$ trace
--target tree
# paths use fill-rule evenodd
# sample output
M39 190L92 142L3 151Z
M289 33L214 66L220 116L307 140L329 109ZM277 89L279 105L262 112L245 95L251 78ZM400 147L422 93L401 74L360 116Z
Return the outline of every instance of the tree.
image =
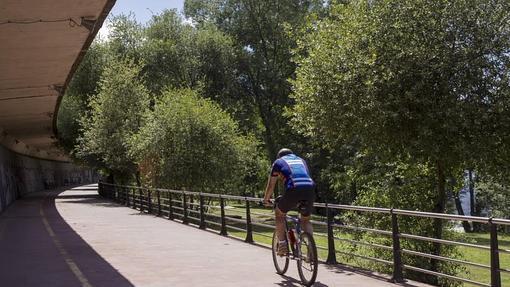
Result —
M367 1L360 0L332 6L329 18L309 26L310 32L300 42L297 77L294 83L296 105L293 111L294 119L303 133L311 137L324 137L326 147L330 148L340 143L359 142L361 150L378 156L379 160L392 162L396 158L405 158L412 163L430 165L436 178L436 193L431 194L434 205L432 211L444 213L446 198L446 178L465 166L483 168L488 170L509 164L510 104L509 70L510 66L510 25L508 18L510 9L508 1L423 1L397 0ZM433 235L439 239L443 234L443 222L436 220ZM440 245L436 243L433 252L440 255ZM438 262L433 260L431 270L438 270Z
M203 88L205 94L214 97L219 97L230 91L229 86L234 82L233 71L234 52L232 39L210 24L197 28L183 21L180 15L174 10L165 10L161 14L153 16L146 29L146 40L143 47L146 64L144 69L147 73L149 81L148 85L152 92L159 94L168 86L179 88Z
M214 24L192 25L184 21L180 15L174 10L166 10L158 15L154 15L145 30L145 39L143 49L143 56L145 63L144 71L146 75L148 88L156 96L160 95L167 87L180 88L189 88L197 90L204 97L214 99L238 121L243 131L254 132L260 129L254 115L254 108L252 104L242 93L236 73L236 62L237 52L233 38L220 31Z
M140 77L141 67L130 60L119 60L110 62L101 76L98 94L91 99L90 106L90 114L81 119L83 134L78 140L79 144L76 149L77 155L82 158L95 157L101 162L115 175L123 179L128 179L136 173L137 167L135 161L128 153L130 139L138 130L142 124L142 117L149 105L149 95Z
M163 97L157 101L154 107L154 111L147 111L145 124L133 140L131 152L141 164L150 162L151 169L144 173L145 178L148 183L155 186L162 186L175 189L224 193L252 193L260 188L264 181L260 178L267 163L261 158L257 143L252 137L241 135L235 121L215 103L210 100L202 98L195 92L189 89L171 89L164 92ZM244 192L239 189L242 185Z
M510 187L508 186L508 182L501 182L495 178L489 176L485 176L485 177L479 180L476 187L476 200L476 208L480 210L485 209L489 212L488 216L499 218L510 218L510 208L509 210L510 202ZM510 230L507 227L507 231Z
M77 139L80 135L80 118L85 115L88 109L88 103L91 97L96 94L100 78L107 61L106 46L104 42L96 41L91 46L79 66L67 88L65 94L61 102L57 118L57 126L59 141L60 144L66 151L71 152L77 143Z
M62 100L57 118L57 127L60 145L74 157L73 149L78 145L77 139L83 135L80 129L80 119L86 116L89 111L89 103L91 98L98 93L99 84L103 73L104 67L118 58L122 59L127 57L141 61L141 49L144 29L134 18L133 14L128 15L120 15L111 17L107 25L108 25L111 32L107 39L96 38L88 50L83 60L80 64L66 90L65 95ZM95 166L98 162L94 159L90 158Z
M143 45L144 29L142 25L136 21L133 13L123 14L112 16L108 23L110 32L107 40L108 46L108 51L111 56L122 58L128 58L138 62L141 60L142 49Z
M233 38L238 52L236 59L237 65L237 79L241 88L239 92L240 96L247 97L257 113L264 128L263 133L264 139L269 156L273 158L280 147L285 146L297 147L304 139L299 137L287 123L287 118L283 115L285 108L293 105L288 96L291 92L290 85L287 80L293 77L296 66L291 60L291 53L296 44L295 40L289 30L296 29L306 24L306 17L324 8L324 1L265 1L244 0L240 1L226 0L216 1L194 0L186 0L184 9L185 15L201 25L214 24L222 31Z

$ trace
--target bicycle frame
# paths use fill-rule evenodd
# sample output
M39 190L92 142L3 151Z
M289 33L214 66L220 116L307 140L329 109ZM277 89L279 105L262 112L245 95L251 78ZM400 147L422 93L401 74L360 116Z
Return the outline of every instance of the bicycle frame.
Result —
M276 254L279 246L279 242L277 230L274 231L272 242L272 256L275 267L278 274L283 275L288 269L290 259L296 260L300 279L305 286L312 286L316 279L318 263L317 256L317 249L312 235L305 232L303 232L301 224L302 222L300 217L295 217L287 215L283 218L285 227L284 226L285 237L290 247L290 249L287 256L280 256ZM303 244L305 244L306 255L304 257L301 249ZM310 270L303 266L305 264L310 264ZM307 273L311 271L311 275Z
M286 237L290 245L292 252L292 259L300 259L301 257L300 243L301 225L301 219L286 215L285 218L285 231ZM290 228L289 228L289 222L293 224L295 226ZM291 235L295 238L290 238L290 233L288 232L292 232L295 234Z

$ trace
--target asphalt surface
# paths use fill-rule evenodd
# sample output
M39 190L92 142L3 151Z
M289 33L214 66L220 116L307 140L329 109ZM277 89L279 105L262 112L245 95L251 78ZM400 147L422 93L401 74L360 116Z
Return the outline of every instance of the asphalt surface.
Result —
M0 215L0 286L17 287L46 286L50 287L133 286L161 287L176 286L300 286L295 262L291 261L286 277L275 273L270 250L211 232L203 231L191 226L146 214L117 204L99 197L95 184L66 190L35 193L17 201ZM428 286L412 282L404 284L391 284L386 276L354 269L340 265L334 266L320 265L316 287L331 286L354 287L375 286Z

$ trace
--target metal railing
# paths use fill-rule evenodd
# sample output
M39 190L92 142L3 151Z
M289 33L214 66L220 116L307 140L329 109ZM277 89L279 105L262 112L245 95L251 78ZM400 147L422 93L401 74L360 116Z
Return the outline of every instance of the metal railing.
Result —
M325 208L325 221L312 220L312 224L322 227L326 232L313 234L317 236L327 237L327 246L316 246L321 250L327 251L326 264L337 264L337 254L354 257L390 266L392 267L392 282L404 282L404 270L411 271L470 284L476 286L501 287L501 273L510 274L510 269L500 267L500 254L510 254L510 250L500 249L498 245L498 226L510 226L510 220L504 219L444 214L395 209L356 206L321 203L315 203L314 207ZM179 220L185 224L194 223L201 229L211 228L218 230L221 235L228 235L229 231L246 233L244 240L249 243L254 243L254 235L272 237L264 233L254 229L273 230L273 225L254 220L252 216L272 218L271 213L263 213L252 211L252 205L261 203L262 199L251 197L184 191L156 188L116 185L104 183L99 183L99 194L125 205L142 211L166 217L171 220ZM490 232L490 242L489 246L399 232L399 220L401 216L422 217L438 220L461 221L471 221L486 224ZM435 244L459 246L483 250L490 253L490 261L489 265L438 255L401 248L401 239L422 241ZM490 284L422 268L403 263L402 256L417 256L433 260L453 263L488 270L491 274ZM359 212L376 213L382 216L388 216L391 221L391 230L384 230L359 226L346 225L335 223L334 214L335 210ZM335 230L353 230L359 232L372 233L390 238L391 245L385 245L344 238L335 237ZM392 260L363 255L336 249L335 242L342 242L358 246L360 245L387 251L392 253ZM227 202L236 202L243 210L235 210L227 208Z

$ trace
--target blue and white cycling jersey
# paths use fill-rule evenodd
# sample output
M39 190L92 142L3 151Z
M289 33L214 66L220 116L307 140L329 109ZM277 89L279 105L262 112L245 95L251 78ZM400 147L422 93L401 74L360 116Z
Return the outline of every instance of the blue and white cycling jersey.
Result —
M301 188L310 188L312 189L316 186L310 175L310 173L306 163L303 159L299 157L294 154L288 154L278 159L273 163L271 172L271 176L277 176L281 175L284 179L284 186L286 191L290 189Z

